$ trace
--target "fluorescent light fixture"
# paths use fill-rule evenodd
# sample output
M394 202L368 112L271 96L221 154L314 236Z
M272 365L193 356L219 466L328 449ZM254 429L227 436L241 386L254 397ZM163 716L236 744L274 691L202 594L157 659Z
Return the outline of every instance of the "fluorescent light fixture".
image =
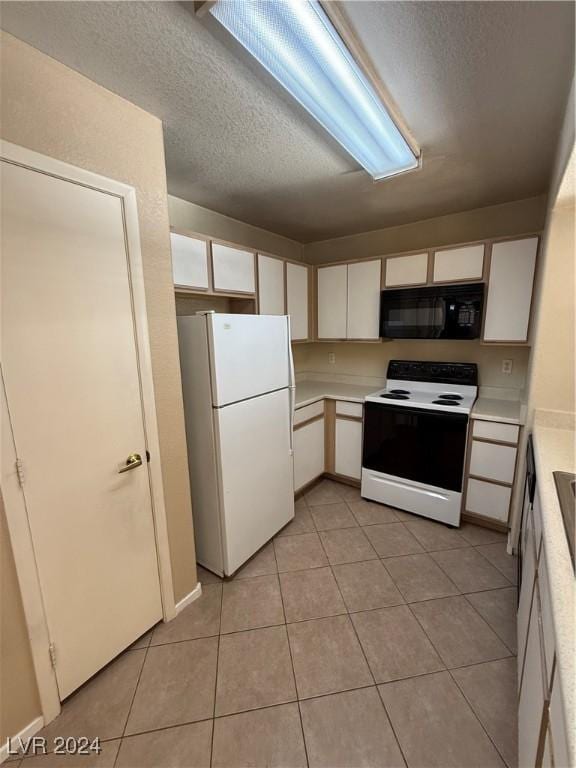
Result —
M317 0L217 0L208 10L343 147L376 181L418 167L418 159L398 128L368 79L354 59Z

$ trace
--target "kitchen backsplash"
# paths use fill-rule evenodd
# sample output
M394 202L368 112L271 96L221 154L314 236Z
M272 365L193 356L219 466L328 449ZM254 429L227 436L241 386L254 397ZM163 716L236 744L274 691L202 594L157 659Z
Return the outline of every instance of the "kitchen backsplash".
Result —
M486 387L521 391L525 388L529 351L528 347L487 346L475 341L403 341L380 343L323 343L293 344L295 368L298 374L310 373L316 375L321 374L338 378L351 376L373 379L385 378L389 359L402 359L468 362L478 363L480 387ZM502 372L502 360L512 360L512 371L509 375ZM334 355L334 362L330 362L330 355Z

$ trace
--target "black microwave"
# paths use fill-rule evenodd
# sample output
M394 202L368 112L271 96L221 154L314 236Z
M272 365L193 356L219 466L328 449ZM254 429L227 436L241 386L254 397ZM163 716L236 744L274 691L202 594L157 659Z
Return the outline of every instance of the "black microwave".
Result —
M401 339L406 338L433 339L472 339L479 338L481 332L484 297L484 283L436 286L410 289L386 290L381 292L380 317L380 337L385 338Z

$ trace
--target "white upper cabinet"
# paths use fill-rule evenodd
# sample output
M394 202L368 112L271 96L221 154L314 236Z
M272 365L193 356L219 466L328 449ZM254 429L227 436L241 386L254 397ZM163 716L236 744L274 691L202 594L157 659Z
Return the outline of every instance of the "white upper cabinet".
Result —
M538 237L495 243L492 247L487 299L486 303L483 340L489 342L527 342L536 258L538 246Z
M287 312L290 316L291 322L291 336L292 340L304 340L309 338L308 294L309 288L309 267L288 262L286 263L286 271Z
M318 339L345 339L347 326L347 281L348 269L347 264L318 268L317 273L318 301Z
M367 340L379 338L379 314L381 279L381 259L347 264L342 264L317 268L318 307L318 339L350 339Z
M381 280L381 269L382 261L378 260L353 263L348 265L347 306L347 329L346 338L351 339L379 339L379 323Z
M255 293L255 272L254 253L247 251L213 242L212 247L214 291L250 293Z
M385 287L398 287L423 284L427 283L428 263L428 253L422 253L403 256L391 257L386 259L385 276Z
M282 260L258 254L258 290L259 314L280 315L285 314L285 294L284 263Z
M172 258L173 278L175 285L203 290L208 290L209 286L208 273L208 243L204 240L170 232Z
M485 244L480 244L438 251L434 253L433 283L442 282L476 280L481 280L483 273Z

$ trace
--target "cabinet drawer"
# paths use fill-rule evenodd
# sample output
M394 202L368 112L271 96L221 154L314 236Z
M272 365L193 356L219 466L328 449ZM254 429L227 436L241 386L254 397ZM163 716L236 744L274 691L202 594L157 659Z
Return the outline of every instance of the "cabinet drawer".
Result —
M505 523L508 521L509 510L511 494L511 488L482 481L471 478L467 482L466 511Z
M473 420L473 437L482 438L516 445L518 441L519 430L519 426L515 425L479 420Z
M482 478L489 479L512 484L514 477L515 466L517 449L514 447L482 442L472 440L472 447L469 474Z
M324 414L324 401L322 400L315 403L296 409L294 416L294 427L313 418L320 416Z
M336 401L336 415L350 416L353 417L362 418L363 412L363 407L362 403L358 403L345 401Z
M352 478L357 479L361 479L362 435L362 424L356 421L352 421L348 419L337 419L335 427L335 473Z
M435 252L434 257L433 282L443 282L467 280L480 280L483 274L484 256L485 245L481 244L450 249Z
M385 273L385 283L386 287L391 287L424 284L427 282L428 263L428 253L410 255L397 257L393 257L386 259Z
M214 290L236 292L255 293L255 270L254 253L216 243L212 243L212 251Z
M193 238L172 232L170 235L174 284L176 285L207 290L209 286L208 277L208 245L206 241L197 238Z

